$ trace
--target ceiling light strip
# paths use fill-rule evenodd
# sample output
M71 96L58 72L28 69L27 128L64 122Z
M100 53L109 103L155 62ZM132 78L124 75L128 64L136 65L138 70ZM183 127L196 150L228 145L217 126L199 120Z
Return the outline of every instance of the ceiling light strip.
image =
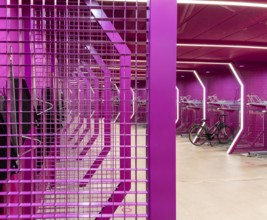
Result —
M227 1L218 1L200 0L177 0L177 3L180 4L190 4L207 5L216 5L220 6L222 5L227 6L231 6L248 7L263 8L267 8L267 4L266 3L262 3L246 2Z
M221 44L201 44L197 43L199 44L191 43L193 44L185 43L177 43L179 44L175 44L179 47L205 47L222 48L230 48L247 49L252 49L267 50L267 47L265 46L260 46L244 45L233 45L227 44L229 45L225 44L227 45Z
M227 6L231 6L246 7L263 8L267 8L267 4L265 3L244 2L228 1L217 1L199 0L177 0L177 3L180 4L186 4L205 5L215 5L222 6L220 5ZM141 3L147 3L150 1L148 0L96 0L99 2L124 2Z

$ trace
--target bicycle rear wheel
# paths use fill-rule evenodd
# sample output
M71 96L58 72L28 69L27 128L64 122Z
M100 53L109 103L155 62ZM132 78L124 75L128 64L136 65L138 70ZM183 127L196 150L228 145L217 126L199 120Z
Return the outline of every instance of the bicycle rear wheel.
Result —
M191 143L197 146L199 146L205 143L207 139L206 132L206 130L204 126L200 125L196 125L192 127L189 134L189 139Z
M232 141L234 136L231 127L230 127L226 125L224 127L220 128L219 132L218 130L218 136L217 134L219 142L219 143L224 144L226 144Z

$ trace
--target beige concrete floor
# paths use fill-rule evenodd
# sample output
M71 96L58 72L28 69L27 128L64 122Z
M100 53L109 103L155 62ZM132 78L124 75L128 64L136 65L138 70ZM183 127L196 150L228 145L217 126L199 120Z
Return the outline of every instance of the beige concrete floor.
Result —
M211 147L207 145L200 147L193 146L186 138L177 137L176 146L177 151L176 155L177 167L177 220L267 220L267 158L247 157L243 155L227 155L225 147Z

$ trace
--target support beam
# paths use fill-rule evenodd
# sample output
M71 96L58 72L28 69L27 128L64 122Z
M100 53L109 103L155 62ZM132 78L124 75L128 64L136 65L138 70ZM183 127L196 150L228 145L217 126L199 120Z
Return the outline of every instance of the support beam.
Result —
M149 168L150 172L149 179L149 219L158 220L166 219L171 220L176 220L176 176L175 149L176 135L175 131L176 109L176 48L177 26L177 5L176 0L164 0L158 1L150 0L150 53L149 98L149 133L148 137L149 151Z

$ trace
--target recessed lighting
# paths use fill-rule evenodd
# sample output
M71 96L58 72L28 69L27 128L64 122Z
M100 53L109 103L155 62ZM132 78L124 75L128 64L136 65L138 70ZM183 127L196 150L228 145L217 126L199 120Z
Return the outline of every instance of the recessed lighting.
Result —
M239 65L240 68L244 68L246 66L244 65Z
M181 78L186 77L183 75L181 75Z
M210 73L210 71L206 71L206 73Z

